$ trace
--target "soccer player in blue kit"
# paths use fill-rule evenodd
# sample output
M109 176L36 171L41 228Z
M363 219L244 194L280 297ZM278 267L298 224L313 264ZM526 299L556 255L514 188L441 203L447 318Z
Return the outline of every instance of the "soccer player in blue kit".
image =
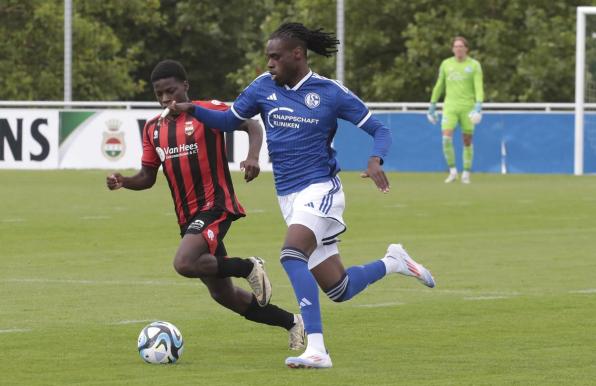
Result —
M318 286L335 302L347 301L373 283L390 273L398 273L416 278L429 288L436 286L433 277L427 269L413 260L400 244L390 244L384 257L366 264L345 269L341 261L336 237L347 229L342 216L346 201L338 174L340 169L331 143L336 132L338 117L351 122L374 138L374 144L364 176L371 178L379 190L385 193L389 192L389 183L381 166L391 144L391 132L374 117L360 99L337 81L328 79L310 71L307 55L308 50L327 57L336 52L339 42L335 36L320 29L311 30L299 23L285 23L272 33L266 47L268 71L255 79L239 96L227 112L209 110L190 104L172 102L169 109L189 112L206 125L224 130L232 130L247 119L260 114L266 129L267 141L280 208L288 227L280 259L293 287L303 318L308 340L305 352L300 356L287 358L285 362L289 368L332 368L332 361L324 343Z

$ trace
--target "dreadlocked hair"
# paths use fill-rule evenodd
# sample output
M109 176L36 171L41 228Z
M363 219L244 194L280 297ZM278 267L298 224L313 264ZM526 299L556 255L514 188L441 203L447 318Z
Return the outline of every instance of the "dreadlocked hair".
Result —
M334 53L338 52L337 45L340 44L333 33L323 32L323 28L319 28L315 30L310 30L300 23L290 22L279 25L278 29L271 34L270 39L295 39L300 41L305 48L325 57L329 57Z

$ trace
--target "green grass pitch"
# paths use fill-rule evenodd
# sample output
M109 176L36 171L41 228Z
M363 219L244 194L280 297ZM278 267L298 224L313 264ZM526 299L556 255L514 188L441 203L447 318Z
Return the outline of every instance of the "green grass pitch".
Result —
M389 242L403 242L410 254L432 270L438 285L432 291L411 278L395 275L383 279L348 303L336 304L321 295L326 340L335 368L316 371L288 370L283 363L288 351L286 330L254 324L214 304L200 282L177 276L171 264L179 239L172 201L162 175L153 189L142 192L106 190L104 171L0 171L0 385L497 385L594 384L596 377L596 177L588 176L474 175L472 185L443 184L444 175L390 173L392 191L384 195L356 173L342 173L347 200L345 216L349 228L340 245L345 266L360 264L382 256ZM295 312L298 308L277 256L286 230L277 206L271 174L265 173L249 185L234 173L238 195L249 216L234 223L225 241L231 255L244 256L256 254L265 258L274 290L272 302ZM143 362L135 349L139 329L152 320L169 320L181 329L185 342L185 354L176 365L150 365Z

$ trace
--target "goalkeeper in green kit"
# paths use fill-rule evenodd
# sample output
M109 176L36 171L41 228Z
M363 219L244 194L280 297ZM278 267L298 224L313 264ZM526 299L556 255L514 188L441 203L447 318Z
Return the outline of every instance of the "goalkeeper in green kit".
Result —
M469 184L473 155L472 139L475 125L481 121L481 109L484 96L483 87L483 76L481 66L479 62L467 56L468 50L468 43L465 38L458 36L452 39L452 49L454 56L445 60L441 63L437 81L432 91L431 102L427 117L432 124L436 123L438 119L436 104L443 92L445 92L442 120L441 121L443 150L449 169L449 174L444 183L451 183L459 177L455 164L455 157L453 145L453 133L458 123L462 130L464 147L463 148L463 172L461 178L462 183Z

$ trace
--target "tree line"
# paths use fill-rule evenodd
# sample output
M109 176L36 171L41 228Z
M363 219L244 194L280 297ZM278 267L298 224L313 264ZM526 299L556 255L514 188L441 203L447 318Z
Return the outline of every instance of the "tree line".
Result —
M450 43L453 36L464 35L470 43L470 55L482 63L484 74L486 102L569 102L574 100L576 6L596 5L596 1L552 0L451 0L345 0L345 84L366 101L428 101L440 62L451 54ZM215 98L230 101L258 75L267 69L264 48L268 35L283 21L299 21L311 28L322 27L329 31L335 31L336 2L327 0L297 0L290 2L279 0L177 0L73 0L73 100L154 100L149 78L152 67L161 59L170 58L181 61L188 70L192 99ZM0 37L3 42L3 52L0 56L0 87L2 100L61 100L63 96L63 0L1 0L0 5ZM313 54L310 59L313 70L327 77L335 78L335 58L323 58ZM596 20L588 20L588 39L596 30Z

